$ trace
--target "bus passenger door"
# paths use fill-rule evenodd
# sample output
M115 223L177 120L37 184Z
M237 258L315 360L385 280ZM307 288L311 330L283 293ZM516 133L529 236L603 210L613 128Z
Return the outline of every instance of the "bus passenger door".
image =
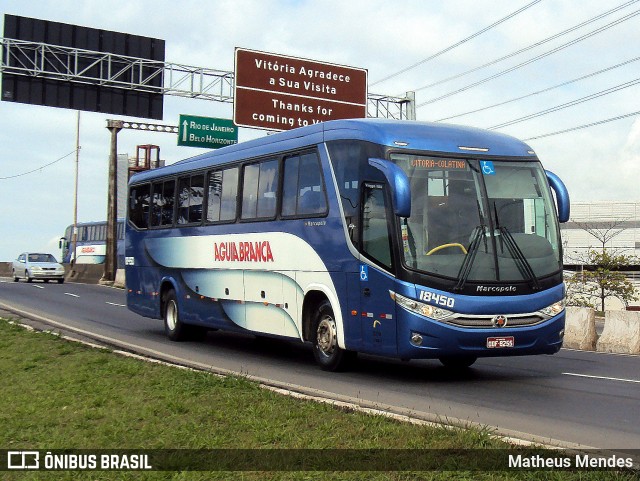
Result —
M396 326L395 303L389 295L394 285L394 278L387 270L391 271L393 264L390 212L388 206L385 183L365 183L363 190L362 213L361 211L362 226L361 245L364 256L370 259L372 263L361 262L359 270L360 284L361 318L364 350L368 352L385 355L393 355L397 353L397 331Z

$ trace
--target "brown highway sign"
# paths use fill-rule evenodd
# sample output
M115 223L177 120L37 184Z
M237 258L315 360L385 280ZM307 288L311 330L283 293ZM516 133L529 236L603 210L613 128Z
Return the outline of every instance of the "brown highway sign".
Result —
M235 63L234 122L237 125L275 130L286 130L328 120L366 117L367 91L367 70L244 49L237 48Z

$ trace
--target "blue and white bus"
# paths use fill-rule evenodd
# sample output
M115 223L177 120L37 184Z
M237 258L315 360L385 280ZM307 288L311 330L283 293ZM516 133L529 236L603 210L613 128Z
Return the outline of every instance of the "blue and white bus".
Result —
M65 230L64 236L60 238L59 245L62 251L62 263L68 264L73 261L77 264L104 264L106 255L106 243L107 225L106 221L98 221L96 222L86 222L77 224L77 240L74 254L72 246L73 230L73 225L69 225ZM118 219L117 224L117 244L118 266L123 268L124 246L124 219Z
M451 367L469 366L479 357L556 353L562 346L565 320L561 243L558 223L569 220L569 197L560 178L544 169L533 150L527 144L506 135L462 126L376 119L332 121L283 132L200 155L157 170L136 174L130 179L125 255L128 308L144 316L163 320L166 333L171 340L181 340L198 329L221 329L312 343L315 358L324 370L340 370L359 352L405 359L434 358Z

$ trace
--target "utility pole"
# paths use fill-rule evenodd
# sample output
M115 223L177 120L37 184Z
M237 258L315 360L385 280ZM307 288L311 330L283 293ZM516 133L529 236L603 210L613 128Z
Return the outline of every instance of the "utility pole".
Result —
M76 137L75 173L74 192L73 228L71 243L70 261L72 270L74 268L76 260L75 257L76 251L78 230L77 226L78 220L78 191L79 169L80 138L79 140L80 130L80 112L78 109L77 114Z
M99 283L107 284L111 284L115 281L115 277L117 266L117 134L123 127L123 122L119 120L107 120L107 128L111 134L111 144L109 160L108 189L107 225L106 248L106 253L103 276Z

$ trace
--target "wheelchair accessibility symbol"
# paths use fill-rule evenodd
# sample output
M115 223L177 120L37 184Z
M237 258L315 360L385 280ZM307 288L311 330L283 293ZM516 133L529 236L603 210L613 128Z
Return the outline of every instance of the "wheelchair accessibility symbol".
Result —
M492 161L481 161L480 163L483 175L496 175L493 163Z
M361 265L360 268L360 280L363 282L368 281L368 266L366 265Z

